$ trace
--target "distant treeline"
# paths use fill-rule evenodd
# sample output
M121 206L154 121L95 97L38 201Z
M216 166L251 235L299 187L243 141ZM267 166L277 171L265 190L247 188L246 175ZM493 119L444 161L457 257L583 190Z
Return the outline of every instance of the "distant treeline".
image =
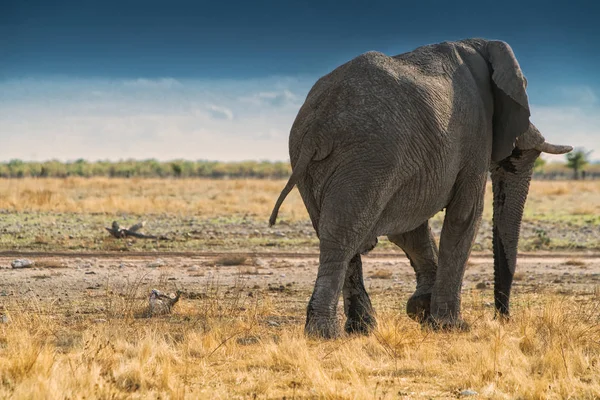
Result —
M259 178L268 179L287 178L291 172L291 168L288 162L251 161L235 162L197 161L178 160L163 162L152 159L146 160L129 160L113 162L107 161L89 162L81 159L73 162L62 162L54 160L45 162L26 162L19 160L12 160L8 162L0 163L0 177L7 178L38 177L55 177L60 178L73 176L78 177L125 177L164 178L168 177L179 178L201 177L206 178Z
M0 178L49 177L61 178L68 177L111 177L176 178L242 178L281 179L289 177L291 168L288 162L253 161L233 162L199 161L176 160L165 162L152 159L148 160L103 161L89 162L81 159L73 162L61 162L56 160L44 162L27 162L16 160L0 163ZM533 179L552 179L561 180L573 178L573 170L560 163L551 163L543 165L536 166ZM588 164L580 173L580 179L600 179L600 164Z
M600 179L600 164L599 162L587 164L579 169L576 174L572 166L570 167L568 163L563 163L553 162L551 163L537 163L536 167L534 168L533 179L542 180L569 180L573 179L590 180Z

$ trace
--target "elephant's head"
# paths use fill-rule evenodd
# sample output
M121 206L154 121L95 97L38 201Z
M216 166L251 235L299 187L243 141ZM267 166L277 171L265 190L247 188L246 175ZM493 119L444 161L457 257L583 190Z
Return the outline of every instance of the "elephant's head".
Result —
M516 262L519 233L525 203L535 161L542 152L553 154L565 154L573 149L569 146L559 146L548 143L533 124L529 120L530 114L528 98L526 92L527 82L511 49L505 42L476 40L471 43L480 54L487 60L491 76L491 84L494 104L493 113L493 136L491 172L494 196L493 225L493 238L495 285L495 308L502 315L509 315L509 298Z

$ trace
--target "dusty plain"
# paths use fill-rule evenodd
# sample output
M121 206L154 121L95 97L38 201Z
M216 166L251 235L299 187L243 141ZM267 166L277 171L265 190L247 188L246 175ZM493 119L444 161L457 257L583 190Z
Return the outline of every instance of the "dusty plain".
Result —
M493 318L493 261L491 255L491 188L487 190L485 214L463 284L463 312L472 329L466 333L440 333L421 328L404 314L405 303L415 286L415 276L404 254L385 239L364 260L366 283L378 316L378 329L369 337L346 336L334 341L311 340L302 336L305 309L318 268L318 243L297 191L288 198L280 215L280 223L270 229L265 222L284 181L247 180L66 178L0 180L0 398L114 398L296 398L345 398L408 399L451 398L545 399L549 398L600 399L600 182L533 181L522 228L521 253L512 296L513 318L505 324ZM142 319L150 289L184 293L170 315ZM126 226L145 219L145 231L162 239L112 239L104 229L115 220ZM21 257L35 261L34 267L15 269L10 264ZM432 219L432 228L438 236L444 216L442 212Z

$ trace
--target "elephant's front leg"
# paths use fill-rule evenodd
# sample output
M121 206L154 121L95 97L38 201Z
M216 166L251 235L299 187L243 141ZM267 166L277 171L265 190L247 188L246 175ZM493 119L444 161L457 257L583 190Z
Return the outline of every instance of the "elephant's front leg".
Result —
M435 282L438 263L438 249L429 225L428 220L425 223L412 231L406 233L390 235L388 236L389 240L399 246L406 254L416 274L417 286L415 291L407 302L406 309L407 314L412 318L420 322L428 320L430 316L430 308L432 292Z
M446 209L446 214L440 238L439 263L431 300L431 322L434 327L440 329L455 329L464 330L468 329L468 324L461 318L461 288L466 265L479 225L483 209L483 200L485 185L485 175L480 178L478 177L463 180L462 184L457 184L455 188L455 195Z
M368 334L377 326L369 296L365 288L363 278L362 263L360 254L356 254L351 260L348 267L343 288L344 311L347 318L344 330L348 333L353 333Z

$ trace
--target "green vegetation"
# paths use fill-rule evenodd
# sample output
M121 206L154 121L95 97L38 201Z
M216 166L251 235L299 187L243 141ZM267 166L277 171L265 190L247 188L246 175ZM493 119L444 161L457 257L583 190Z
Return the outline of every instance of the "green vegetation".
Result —
M119 215L42 212L0 212L3 225L0 229L0 247L4 250L37 251L200 251L281 251L318 252L318 240L309 220L291 221L268 228L265 218L244 216L239 214L218 218L163 213L154 215L137 215L128 213ZM592 215L569 216L565 215L527 215L522 226L519 247L521 251L550 250L599 250L600 244L597 234L600 218ZM116 219L124 226L133 224L147 218L144 233L165 236L167 240L137 239L114 239L103 229ZM476 251L492 251L491 219L484 218L473 248ZM399 251L395 245L382 236L375 251ZM435 237L439 240L443 213L439 213L432 221L432 227Z
M16 159L8 162L0 163L0 178L49 177L61 178L74 176L81 177L124 177L161 178L165 177L184 178L194 177L203 178L265 178L270 179L287 178L291 172L291 168L288 162L253 161L229 162L176 160L163 162L154 159L142 160L126 160L114 162L106 161L89 162L82 159L65 163L55 160L43 162L26 162Z
M566 154L567 162L567 167L573 170L573 179L577 180L580 176L580 172L583 172L584 167L589 164L589 156L591 153L591 151L586 152L585 150L581 149L577 149L570 153Z
M81 159L71 162L63 162L55 160L43 162L28 162L15 159L7 162L0 163L0 178L13 178L36 177L48 178L83 177L88 178L93 177L128 178L132 177L149 178L211 178L216 179L235 178L283 179L288 177L291 172L291 165L287 162L253 161L232 162L175 160L171 161L160 161L153 159L143 160L101 161L91 162ZM572 179L573 173L569 170L574 170L576 179L580 177L582 168L587 165L584 179L600 179L600 163L589 164L589 152L578 150L567 154L567 163L547 163L544 159L540 158L536 161L534 169L534 179Z
M534 167L534 171L543 174L544 170L544 166L546 165L547 161L541 157L539 157L535 160Z

